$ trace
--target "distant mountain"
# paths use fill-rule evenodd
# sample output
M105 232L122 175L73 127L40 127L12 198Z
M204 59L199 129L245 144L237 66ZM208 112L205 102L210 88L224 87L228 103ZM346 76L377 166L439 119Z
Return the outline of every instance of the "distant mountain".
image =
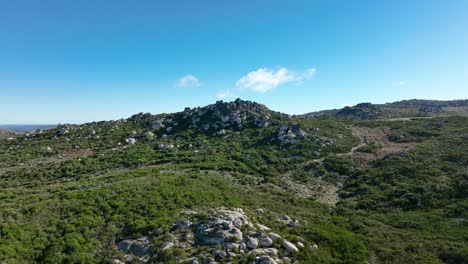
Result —
M439 101L437 100L421 100L413 99L411 100L406 100L390 103L383 104L361 103L351 107L345 107L341 109L328 110L308 113L300 116L305 117L332 116L340 118L376 119L389 118L429 117L440 116L468 116L468 100Z

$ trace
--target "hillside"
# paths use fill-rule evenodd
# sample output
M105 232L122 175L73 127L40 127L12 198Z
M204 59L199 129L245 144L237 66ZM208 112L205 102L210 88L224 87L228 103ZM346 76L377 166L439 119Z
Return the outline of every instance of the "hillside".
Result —
M9 139L7 138L12 138L20 133L18 132L17 132L9 130L4 129L0 129L0 138L4 138Z
M435 100L418 100L415 99L383 104L362 103L351 107L347 107L340 109L322 111L309 113L302 115L304 117L314 117L326 115L334 116L340 118L378 119L399 118L426 117L455 116L468 116L468 100L439 101Z
M412 100L382 105L365 104L319 114L293 116L273 111L261 104L238 99L232 102L218 102L204 107L188 108L178 113L158 114L140 113L125 119L89 123L81 125L62 125L56 128L0 139L0 263L340 263L468 263L468 117L464 114L468 107L468 100L447 102ZM432 118L397 118L427 116Z

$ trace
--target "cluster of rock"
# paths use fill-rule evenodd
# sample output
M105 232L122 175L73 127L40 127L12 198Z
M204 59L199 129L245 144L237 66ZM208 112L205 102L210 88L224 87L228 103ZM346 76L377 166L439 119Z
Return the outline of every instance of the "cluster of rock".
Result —
M245 126L249 122L258 127L265 127L269 125L268 121L270 118L270 110L264 105L253 102L238 99L232 102L227 102L219 101L215 103L204 107L190 108L186 108L182 114L182 119L186 122L188 122L190 128L206 131L212 130L218 132L224 128L233 126L239 128Z
M136 239L127 239L120 241L117 245L118 249L125 254L123 260L114 259L115 263L131 262L136 258L141 262L147 262L151 259L158 261L158 255L170 249L181 249L190 257L177 259L179 263L226 263L242 259L247 256L255 257L255 263L263 264L290 263L294 260L294 253L300 251L305 245L301 242L293 243L282 238L283 237L262 224L251 221L241 208L231 209L220 208L212 211L210 215L200 219L197 212L187 211L180 214L183 219L175 222L169 232L163 235L154 236L152 240L160 240L157 242L153 241L148 237L143 237ZM279 219L292 228L291 222L297 225L297 221L288 218ZM262 214L264 210L258 210L257 214ZM195 224L191 221L195 219ZM160 245L154 247L151 245Z
M336 113L336 116L340 118L352 118L369 119L377 117L381 112L377 106L370 103L362 103L351 107L347 106L340 110Z
M307 137L306 133L301 129L299 125L295 124L284 125L284 124L280 126L280 127L277 134L277 137L280 142L284 144L294 144L297 142L297 138L306 139Z

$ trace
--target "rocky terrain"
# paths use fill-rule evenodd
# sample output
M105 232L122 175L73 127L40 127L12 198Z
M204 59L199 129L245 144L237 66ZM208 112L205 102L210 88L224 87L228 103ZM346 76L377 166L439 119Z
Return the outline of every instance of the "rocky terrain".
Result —
M435 100L414 100L406 100L392 103L380 104L362 103L350 107L348 106L341 109L330 110L308 113L301 116L307 117L314 117L326 115L331 115L340 118L378 119L381 118L400 118L423 117L446 116L452 116L456 115L463 116L468 116L468 100L439 101Z
M314 242L310 245L299 238L295 243L285 240L282 236L256 220L261 219L265 213L263 209L256 209L254 218L249 218L241 208L230 209L224 208L212 209L206 208L199 211L183 211L178 214L178 219L167 233L162 234L158 231L136 239L130 237L118 242L117 246L124 254L123 259L113 259L114 263L130 262L136 260L145 263L151 261L151 252L157 252L156 259L170 249L180 249L186 252L189 257L185 259L179 259L180 262L194 263L210 263L239 261L251 259L256 263L268 264L281 263L291 263L293 254L301 250L315 251L318 247ZM301 223L296 219L291 219L288 215L276 216L275 221L294 229Z
M140 113L125 119L87 123L80 125L66 124L50 129L24 133L1 132L5 135L0 142L0 263L375 263L464 263L468 256L466 219L467 215L468 118L460 114L467 101L440 102L412 100L383 105L365 104L317 115L294 116L273 111L261 104L238 99L232 102L219 101L204 107L188 108L176 113L156 114Z

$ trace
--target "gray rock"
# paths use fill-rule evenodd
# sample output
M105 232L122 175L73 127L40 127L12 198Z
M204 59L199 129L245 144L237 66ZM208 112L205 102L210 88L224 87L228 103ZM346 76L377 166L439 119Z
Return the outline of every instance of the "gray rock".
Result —
M69 130L65 128L61 128L59 132L61 134L59 135L64 135L69 133Z
M152 245L150 240L149 237L141 237L137 239L126 239L122 241L120 241L117 245L118 249L124 253L128 254L132 254L137 256L142 257L151 253L152 249Z
M268 247L272 245L273 244L273 240L270 237L266 236L262 236L259 238L260 244L263 247Z
M203 261L203 264L215 264L218 262L214 261L216 260L210 257L205 257Z
M266 226L261 224L257 224L258 228L263 231L266 231L267 232L271 230L272 229Z
M268 255L268 256L277 257L278 253L278 249L274 248L258 248L249 252L249 255L259 256L263 256Z
M256 238L250 237L246 240L246 246L251 249L256 249L258 246L258 240Z
M164 242L160 247L159 250L162 251L170 249L174 247L176 245L172 242L166 241L168 242Z
M279 234L272 232L271 232L268 234L269 236L272 240L274 242L282 238Z
M197 259L198 258L191 258L188 263L191 264L199 264L199 263Z
M241 219L240 218L236 218L233 222L234 226L239 229L242 228L243 223Z
M144 135L147 139L151 141L152 139L153 141L154 135L155 134L149 131L144 134Z
M297 227L298 226L298 222L296 221L291 220L288 224L289 227Z
M286 240L284 240L283 244L283 248L284 247L286 251L291 252L298 252L299 250L294 244Z
M260 208L259 208L254 211L258 214L263 214L264 213L264 209Z
M255 264L277 264L277 263L274 259L269 256L260 256L255 259Z
M152 124L151 123L153 129L159 129L164 127L163 122L162 120L155 120L157 121L153 121Z
M163 150L169 150L174 148L174 145L172 144L159 144L158 147L158 149Z
M216 255L218 255L216 256L222 259L226 258L227 256L226 252L224 251L218 251Z
M226 133L225 129L222 129L218 131L217 134L218 135L226 135Z
M125 143L129 145L137 144L136 143L136 139L134 138L127 138L126 140L125 138Z

